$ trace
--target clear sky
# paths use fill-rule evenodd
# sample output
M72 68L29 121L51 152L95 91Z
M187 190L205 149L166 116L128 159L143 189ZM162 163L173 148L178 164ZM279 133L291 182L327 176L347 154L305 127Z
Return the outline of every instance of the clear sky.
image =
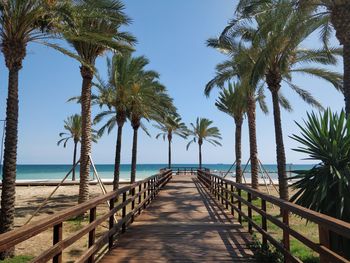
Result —
M217 36L232 17L235 4L232 0L151 0L144 1L133 0L125 0L126 12L133 20L133 24L126 29L131 32L138 38L137 55L146 55L151 61L150 67L161 73L161 80L167 87L186 124L194 122L197 116L204 117L214 120L214 124L221 130L223 137L223 147L216 147L206 144L203 148L203 163L232 163L234 159L234 123L232 119L216 109L214 103L218 92L213 92L211 98L207 99L203 94L204 85L214 76L214 66L225 58L217 52L205 46L206 38ZM31 44L20 75L20 105L18 159L19 164L43 163L50 164L71 163L72 143L65 149L56 145L59 132L63 131L63 120L69 115L81 112L78 104L66 102L68 98L79 94L81 89L81 78L79 70L79 63L48 48ZM298 145L288 137L294 133L299 133L294 121L300 122L311 108L287 88L283 87L283 93L292 103L295 110L291 113L282 111L285 145L288 163L306 163L301 160L304 156L291 150ZM257 129L259 158L265 163L275 163L275 144L272 112L265 117L258 109L257 118ZM157 132L151 125L147 124L152 135L151 139L142 132L139 133L138 163L167 163L167 143L154 138ZM334 110L340 110L343 106L343 97L325 82L304 76L295 76L295 82L312 92L322 103L325 107L330 107ZM115 149L116 129L111 134L103 137L98 143L93 145L93 157L96 163L113 163ZM198 159L198 150L195 144L187 152L185 148L187 142L182 139L174 138L173 145L173 163L195 163ZM7 70L1 53L0 62L0 119L4 118L7 89ZM122 154L122 163L131 163L131 153L132 131L128 122L124 131ZM247 123L245 121L243 132L243 161L248 159L249 151ZM101 75L105 76L106 66L105 57L98 60L97 67ZM314 36L307 41L306 45L319 46L318 37ZM271 99L268 95L267 100L271 112ZM98 107L93 109L94 115L99 111ZM338 42L333 39L332 44L338 46ZM342 70L340 65L337 70Z

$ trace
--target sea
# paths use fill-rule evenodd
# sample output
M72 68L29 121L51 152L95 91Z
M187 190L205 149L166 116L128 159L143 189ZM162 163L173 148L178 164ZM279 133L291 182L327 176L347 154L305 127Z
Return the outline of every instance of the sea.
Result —
M60 180L68 173L72 166L67 164L21 164L17 166L17 180ZM158 173L160 169L165 168L167 164L137 164L137 179L143 179L147 177ZM234 176L233 172L236 168L230 164L203 164L203 167L210 169L213 173L224 175L230 170L232 172L227 175L229 176ZM113 173L114 165L110 164L97 164L96 169L99 176L103 179L113 179ZM287 164L287 170L288 176L292 176L292 171L297 170L306 170L310 169L315 165L295 164ZM123 182L129 180L131 167L130 164L122 164L121 167L120 178ZM273 180L277 179L277 165L273 164L266 164L262 166L269 174ZM173 167L198 167L198 164L174 164ZM250 178L250 166L248 165L246 169L245 176L246 178ZM76 169L76 177L79 178L79 165ZM2 168L0 164L0 173L2 179ZM91 169L91 180L93 177L93 169Z

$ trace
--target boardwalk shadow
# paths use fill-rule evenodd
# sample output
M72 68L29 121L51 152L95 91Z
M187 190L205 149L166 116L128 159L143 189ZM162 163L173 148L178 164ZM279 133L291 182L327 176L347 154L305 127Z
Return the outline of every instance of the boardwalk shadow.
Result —
M146 210L136 220L115 244L115 248L104 257L101 262L255 262L252 257L252 253L248 246L250 241L249 234L244 231L240 225L234 223L234 219L208 192L195 176L175 176Z

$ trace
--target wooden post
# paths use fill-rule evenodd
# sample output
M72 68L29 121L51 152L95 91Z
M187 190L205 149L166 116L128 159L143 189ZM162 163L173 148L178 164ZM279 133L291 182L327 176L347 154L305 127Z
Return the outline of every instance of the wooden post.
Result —
M147 195L147 191L144 191L143 196L143 200L145 200L147 196L145 195ZM144 188L145 190L147 186L147 182L144 182ZM146 202L144 202L144 205L143 207L145 210L146 206Z
M149 197L151 192L151 183L149 179L147 182L148 188L147 193L148 193L147 197ZM148 205L150 202L150 197L147 202Z
M252 210L249 206L248 209L248 218L252 220ZM252 197L251 193L247 193L248 197L248 201L251 205L252 201ZM249 233L253 234L252 233L252 225L249 221L248 224L248 229Z
M62 222L54 226L53 231L53 246L62 240ZM60 251L60 253L53 257L52 263L61 263L62 261L62 251Z
M241 211L242 211L241 202L242 201L238 200L238 210ZM241 225L242 223L242 217L240 213L238 215L238 220ZM241 196L241 189L237 189L238 195L240 198Z
M225 191L226 205L226 209L228 209L228 185L226 181L225 184Z
M224 204L224 200L223 195L224 197L224 193L223 186L224 188L223 184L223 181L224 180L220 179L221 180L220 184L221 188L221 204Z
M122 220L125 219L126 215L126 207L125 205L122 209ZM122 232L123 234L126 230L126 223L125 221L122 225ZM127 194L125 191L123 194L123 204L126 200L126 196Z
M265 216L261 216L262 218L262 229L266 231L267 233L267 221ZM266 208L266 201L263 199L261 199L261 208L266 214L267 209ZM263 234L262 239L262 244L264 248L267 248L267 240L265 236Z
M283 242L284 248L288 251L290 251L290 242L289 231L284 229L283 230ZM289 226L289 212L283 209L282 210L283 223L288 226ZM284 260L285 262L289 262L286 256L285 256Z
M318 224L319 237L319 241L320 245L322 245L330 249L331 248L330 239L330 233L328 229L323 226L319 225ZM321 252L320 257L320 263L330 263L329 259L323 254Z
M93 244L94 246L95 240L95 228L89 232L88 245L89 249ZM96 207L90 209L89 220L90 224L91 223L96 220ZM88 259L88 263L91 263L95 262L94 257L94 255L91 255Z
M114 223L114 214L112 214L109 218L109 231L113 231ZM110 235L109 240L109 250L111 250L113 246L113 243L114 235ZM115 199L113 198L111 199L110 200L110 207L109 205L110 212L114 207Z
M231 183L231 213L234 217L234 198L233 194L234 190L234 187Z
M132 198L136 197L135 196L135 187L134 187L131 189L130 190ZM135 207L135 199L133 199L131 203L131 211L133 211ZM131 223L135 222L134 221L134 212L132 212L131 219Z
M139 193L138 201L138 205L141 204L142 200L142 195L140 193L142 190L142 183L141 185L140 183L139 187L138 191L139 189L138 195ZM140 206L138 213L139 211L139 215L141 212L141 208Z

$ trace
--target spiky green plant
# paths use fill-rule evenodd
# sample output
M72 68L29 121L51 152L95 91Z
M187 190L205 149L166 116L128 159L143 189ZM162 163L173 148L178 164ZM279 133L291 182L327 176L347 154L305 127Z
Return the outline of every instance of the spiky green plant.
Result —
M187 151L188 149L192 143L198 143L199 149L199 167L201 170L202 166L202 146L204 141L206 141L215 146L221 146L221 143L218 141L222 139L220 132L218 128L214 126L211 126L214 122L206 118L197 118L195 124L191 123L192 128L189 132L189 136L193 136L193 139L190 140L187 145L186 147Z
M297 174L291 178L296 181L292 184L292 188L297 192L292 196L291 201L303 206L311 209L345 221L350 222L350 197L349 193L350 177L350 161L349 157L350 149L350 119L347 119L344 110L340 114L334 113L329 109L322 113L317 114L313 113L309 114L303 125L296 123L301 131L300 135L294 135L290 137L302 145L294 150L310 156L306 160L318 161L319 163L309 170L293 171ZM350 247L350 241L342 238L334 234L331 234L331 240L332 248L346 254L350 259L350 254L347 248Z

